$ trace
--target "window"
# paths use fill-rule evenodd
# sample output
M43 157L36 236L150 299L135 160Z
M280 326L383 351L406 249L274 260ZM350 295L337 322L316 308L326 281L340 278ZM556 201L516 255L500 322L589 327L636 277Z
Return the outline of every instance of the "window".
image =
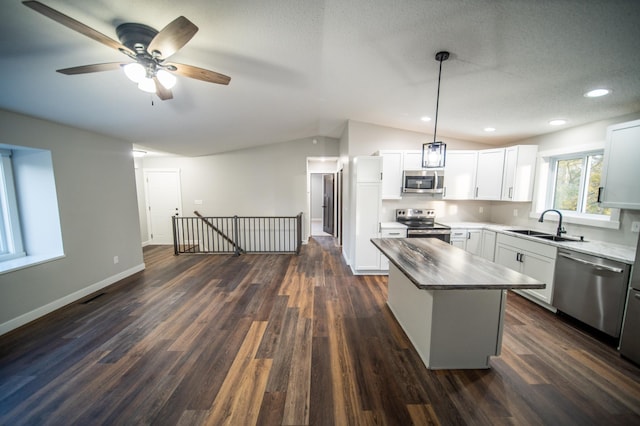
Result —
M10 150L0 149L0 254L0 261L8 260L24 256L23 246L22 241L14 180L12 163Z
M609 229L620 229L620 208L603 208L597 202L598 191L603 164L604 140L581 144L572 144L538 152L538 159L536 169L536 179L532 209L529 215L530 219L538 219L541 213L547 209L556 209L562 211L564 223ZM548 218L553 221L555 216Z
M547 205L555 209L570 213L588 215L611 216L611 209L601 207L597 202L603 159L603 152L594 152L569 155L551 158L550 170L553 175L550 180L552 187L549 193L551 198Z

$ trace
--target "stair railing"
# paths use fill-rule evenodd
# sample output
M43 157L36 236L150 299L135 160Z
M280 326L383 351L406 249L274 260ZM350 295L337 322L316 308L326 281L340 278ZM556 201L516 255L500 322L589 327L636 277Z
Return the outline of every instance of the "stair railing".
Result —
M237 255L245 253L300 253L302 242L302 212L293 217L206 217L194 210L195 217L172 217L174 244L174 254L189 253L233 253Z

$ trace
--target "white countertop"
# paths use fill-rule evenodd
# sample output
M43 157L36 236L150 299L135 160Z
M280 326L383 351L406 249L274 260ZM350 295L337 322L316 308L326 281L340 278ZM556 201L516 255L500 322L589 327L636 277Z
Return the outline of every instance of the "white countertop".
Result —
M381 222L380 227L382 229L407 229L407 225L397 222Z
M523 229L523 226L510 226L491 223L473 222L446 222L440 221L453 229L461 228L472 229L485 229L537 242L571 250L629 264L633 264L635 260L636 249L635 247L595 240L587 239L583 242L556 242L510 232L509 231L513 229Z

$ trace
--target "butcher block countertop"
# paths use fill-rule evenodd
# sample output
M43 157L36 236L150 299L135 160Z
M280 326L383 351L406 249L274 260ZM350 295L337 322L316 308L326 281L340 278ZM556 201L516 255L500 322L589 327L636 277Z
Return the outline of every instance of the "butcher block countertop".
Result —
M546 284L527 276L467 252L435 238L376 238L370 240L418 289L431 290L448 290L535 289L545 288Z

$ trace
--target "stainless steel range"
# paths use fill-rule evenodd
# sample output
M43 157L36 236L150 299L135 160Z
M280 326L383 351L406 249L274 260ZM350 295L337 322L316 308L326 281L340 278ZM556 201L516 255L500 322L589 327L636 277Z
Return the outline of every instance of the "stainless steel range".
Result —
M451 227L435 222L435 210L431 209L418 209L408 208L406 209L396 209L396 221L407 226L407 238L437 238L446 242L450 242Z

